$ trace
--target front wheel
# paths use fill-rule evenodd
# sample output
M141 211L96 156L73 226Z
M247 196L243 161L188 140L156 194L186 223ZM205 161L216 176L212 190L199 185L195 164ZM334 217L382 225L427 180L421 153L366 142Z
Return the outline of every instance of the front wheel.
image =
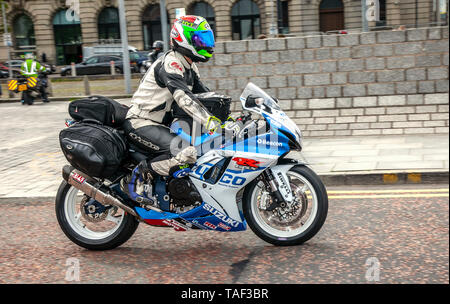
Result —
M58 191L56 199L56 216L59 224L62 230L71 241L80 246L90 250L108 250L116 248L126 242L135 232L139 224L136 218L132 215L125 212L117 207L105 206L94 200L88 197L63 180Z
M244 215L250 227L256 235L267 242L277 246L288 246L299 245L307 241L316 235L322 227L327 217L328 209L328 197L325 187L319 177L310 169L304 166L296 166L286 173L294 196L294 200L286 204L285 208L279 207L272 211L266 211L273 201L269 191L262 181L255 181L246 188L243 199L243 207Z

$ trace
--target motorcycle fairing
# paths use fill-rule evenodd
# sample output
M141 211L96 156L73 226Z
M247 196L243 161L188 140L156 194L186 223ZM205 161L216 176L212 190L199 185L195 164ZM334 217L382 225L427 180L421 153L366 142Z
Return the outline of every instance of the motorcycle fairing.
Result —
M245 221L236 221L207 203L203 203L202 205L182 214L178 214L167 212L160 213L152 210L148 211L139 207L135 208L136 211L141 218L149 225L163 227L172 227L177 231L185 231L194 228L206 230L212 230L220 232L235 232L247 230L247 225Z

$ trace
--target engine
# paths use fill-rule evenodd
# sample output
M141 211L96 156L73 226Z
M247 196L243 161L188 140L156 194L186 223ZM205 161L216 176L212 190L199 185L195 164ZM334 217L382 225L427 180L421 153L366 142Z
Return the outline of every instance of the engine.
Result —
M192 182L187 178L172 178L168 183L167 187L168 193L171 198L171 203L174 204L174 207L185 207L194 205L201 204L202 200L201 196L197 190Z

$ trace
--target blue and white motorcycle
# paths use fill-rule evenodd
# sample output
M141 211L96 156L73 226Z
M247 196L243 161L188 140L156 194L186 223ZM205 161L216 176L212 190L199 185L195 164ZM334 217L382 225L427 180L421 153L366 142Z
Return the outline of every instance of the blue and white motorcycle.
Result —
M74 243L92 250L108 250L121 245L133 235L139 223L143 222L152 226L171 227L178 231L207 230L221 232L237 232L246 230L248 225L258 237L272 244L280 246L298 245L307 241L317 234L326 220L328 209L328 198L326 189L318 176L302 162L288 157L289 152L302 150L302 135L298 127L281 109L276 100L251 82L240 97L244 111L238 119L244 127L240 133L228 138L222 134L198 134L193 130L186 131L181 122L176 122L171 128L182 139L197 147L200 157L195 165L175 173L168 178L158 177L152 185L140 185L146 194L146 199L137 202L129 198L120 188L119 181L132 171L136 177L136 165L143 157L140 151L130 147L129 160L124 167L123 173L109 180L92 178L70 166L63 167L63 180L58 192L56 202L56 214L62 230Z

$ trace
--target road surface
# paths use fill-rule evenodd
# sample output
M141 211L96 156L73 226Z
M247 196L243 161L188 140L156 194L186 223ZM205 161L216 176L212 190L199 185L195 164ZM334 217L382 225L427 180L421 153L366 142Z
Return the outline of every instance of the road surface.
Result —
M176 232L169 228L154 228L141 224L134 236L120 248L106 252L93 252L85 250L70 242L60 230L55 217L54 202L43 203L4 201L0 202L0 283L190 283L194 284L219 283L285 283L289 284L326 283L388 284L393 283L449 283L449 194L448 185L410 185L377 187L329 188L330 204L328 220L317 236L302 246L290 247L275 247L259 239L250 231L240 233L190 232ZM73 265L79 265L79 281L67 281L78 277L70 276Z

